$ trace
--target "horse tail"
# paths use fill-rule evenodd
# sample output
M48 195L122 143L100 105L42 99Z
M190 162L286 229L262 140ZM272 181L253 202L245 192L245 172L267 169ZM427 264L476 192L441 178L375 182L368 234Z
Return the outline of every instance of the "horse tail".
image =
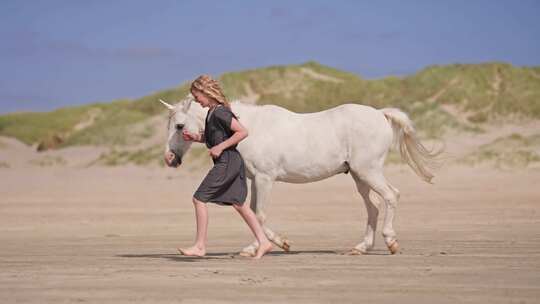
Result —
M427 149L420 141L412 122L406 113L396 108L384 108L380 110L390 123L394 133L394 145L398 147L400 152L401 156L419 177L430 184L434 176L431 170L433 170L440 166L440 163L437 157L443 152L443 148L436 151Z

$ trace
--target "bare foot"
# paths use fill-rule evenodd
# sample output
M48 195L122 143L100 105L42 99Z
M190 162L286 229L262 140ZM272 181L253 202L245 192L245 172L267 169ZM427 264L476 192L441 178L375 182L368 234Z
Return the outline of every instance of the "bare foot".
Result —
M196 256L201 257L205 256L205 249L202 249L196 246L193 246L186 249L178 248L177 249L180 254L187 256Z
M260 244L257 250L256 255L252 258L255 259L259 259L264 255L267 253L271 252L273 247L271 243L269 242L264 243Z

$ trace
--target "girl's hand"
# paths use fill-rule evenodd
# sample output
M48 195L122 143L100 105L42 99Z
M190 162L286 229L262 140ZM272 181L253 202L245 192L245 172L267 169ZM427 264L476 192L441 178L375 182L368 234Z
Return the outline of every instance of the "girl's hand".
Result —
M215 159L216 158L220 156L223 151L223 150L219 145L215 145L217 146L212 147L209 151L210 156Z
M182 136L185 141L200 141L200 134L192 134L190 133L186 130L182 130Z

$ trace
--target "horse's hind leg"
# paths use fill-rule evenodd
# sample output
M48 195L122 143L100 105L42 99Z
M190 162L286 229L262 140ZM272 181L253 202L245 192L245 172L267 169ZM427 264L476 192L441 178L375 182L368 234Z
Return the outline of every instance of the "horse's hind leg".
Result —
M373 169L361 175L361 179L367 183L370 187L382 197L386 205L386 209L383 229L382 233L386 244L391 253L393 254L397 253L399 249L399 245L396 239L396 233L392 226L399 197L399 191L387 182L382 173L382 167L377 169Z
M265 225L266 220L266 216L264 212L264 206L266 202L268 202L273 183L272 179L263 175L257 175L252 179L251 186L251 199L250 206L256 215L265 233L269 240L285 251L289 251L290 247L290 243L287 239L272 231L270 228ZM256 239L253 243L242 249L239 255L246 256L254 256L259 245Z
M366 228L364 238L364 240L353 248L350 253L353 254L365 254L369 250L374 247L375 237L375 232L377 227L377 223L379 211L378 208L370 198L370 187L367 183L360 179L359 175L356 172L352 171L351 174L355 182L358 191L362 197L364 201L368 215Z

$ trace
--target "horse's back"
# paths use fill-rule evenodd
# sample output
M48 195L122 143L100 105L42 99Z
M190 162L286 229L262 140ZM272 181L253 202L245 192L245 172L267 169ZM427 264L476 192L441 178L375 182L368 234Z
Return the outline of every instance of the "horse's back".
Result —
M363 134L370 137L376 136L378 131L380 133L387 133L391 131L390 125L382 112L370 106L358 104L348 103L318 112L302 113L293 112L282 107L274 105L267 105L257 106L253 115L251 115L249 124L253 129L264 130L265 138L274 132L280 136L287 136L286 134L297 137L298 135L322 137L327 136L334 136L343 137L348 135L353 136L358 136Z
M390 125L381 111L369 106L354 104L345 104L319 112L307 113L295 113L278 106L268 105L258 107L250 114L248 129L251 135L240 145L241 152L248 161L248 167L256 167L260 170L280 180L291 182L308 182L328 177L345 170L344 164L351 161L354 155L361 155L359 161L364 162L370 159L380 158L390 147L392 138L392 131Z
M298 119L306 119L317 118L327 116L331 116L340 118L342 116L347 117L351 114L358 115L362 115L375 117L377 116L380 118L384 116L380 111L370 106L366 105L351 103L346 103L327 109L321 111L304 113L294 112L280 106L274 105L261 105L256 107L257 109L258 117L272 117L273 119L277 118Z

